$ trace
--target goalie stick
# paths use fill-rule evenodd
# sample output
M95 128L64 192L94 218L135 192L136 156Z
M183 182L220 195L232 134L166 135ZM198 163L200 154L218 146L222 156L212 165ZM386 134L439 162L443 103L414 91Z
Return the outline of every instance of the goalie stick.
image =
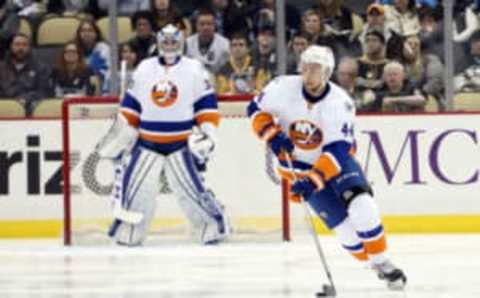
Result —
M322 248L319 240L316 234L315 229L314 221L309 209L303 197L301 197L300 201L303 208L306 216L308 220L308 228L312 236L319 256L325 273L329 281L329 284L323 284L323 291L316 293L316 297L336 297L336 288L335 288L331 272L329 268ZM297 181L297 177L293 167L290 155L287 153L285 154L287 163L289 169L292 173L293 181L295 182Z

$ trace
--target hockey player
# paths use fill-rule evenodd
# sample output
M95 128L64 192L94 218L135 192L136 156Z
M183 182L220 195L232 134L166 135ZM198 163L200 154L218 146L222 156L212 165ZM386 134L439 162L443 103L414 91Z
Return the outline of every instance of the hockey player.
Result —
M334 69L334 58L330 48L314 45L308 48L302 53L300 61L300 75L292 76L281 76L270 82L258 96L249 104L247 112L252 121L255 133L268 144L279 160L279 173L293 183L291 187L292 199L297 201L303 198L330 229L334 231L343 247L360 261L369 262L380 278L386 280L390 289L402 289L406 283L406 275L390 261L387 255L385 234L377 207L372 197L372 191L359 165L355 159L354 123L355 111L353 101L345 91L329 80ZM292 157L291 168L285 154Z
M155 213L155 198L161 188L160 175L164 172L170 187L177 199L191 225L197 233L201 242L205 244L216 243L225 239L229 235L230 230L223 206L219 203L210 191L206 190L198 170L210 158L216 143L216 129L220 118L217 106L217 101L206 71L200 63L182 55L184 40L181 32L174 25L166 25L158 34L159 57L153 57L142 61L134 73L132 85L127 91L121 102L117 118L113 126L104 138L97 146L97 151L101 157L119 160L115 172L115 181L113 199L113 212L115 219L108 234L119 244L130 246L142 245Z

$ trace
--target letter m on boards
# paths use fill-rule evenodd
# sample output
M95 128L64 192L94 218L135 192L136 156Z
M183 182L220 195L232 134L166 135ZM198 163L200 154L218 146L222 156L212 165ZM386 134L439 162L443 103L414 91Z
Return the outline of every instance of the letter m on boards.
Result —
M397 155L388 157L379 135L378 131L370 130L372 131L362 131L362 133L368 136L368 144L365 163L365 172L368 173L368 168L372 154L373 152L377 155L386 179L389 184L391 184L396 174L400 164L403 162L410 162L410 179L404 184L425 184L426 182L421 180L420 174L418 136L426 131L422 130L411 130L406 134L400 149Z

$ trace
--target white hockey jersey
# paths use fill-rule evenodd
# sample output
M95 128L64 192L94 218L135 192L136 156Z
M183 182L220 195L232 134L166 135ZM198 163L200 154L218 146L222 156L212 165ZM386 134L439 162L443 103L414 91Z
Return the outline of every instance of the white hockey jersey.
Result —
M213 88L209 81L207 72L200 62L186 57L180 58L178 62L170 67L161 63L158 57L152 57L141 62L134 73L132 85L127 91L121 103L120 112L128 121L130 125L138 128L140 140L154 144L161 151L166 151L170 148L178 147L178 143L184 143L192 131L194 125L199 125L207 120L217 126L220 118L218 111L217 100Z
M353 101L345 91L333 83L328 82L324 92L313 102L306 99L311 96L304 91L301 76L280 76L268 84L249 106L248 113L252 120L254 130L261 138L269 140L266 129L274 126L282 131L291 139L295 146L293 154L295 170L301 172L309 171L312 167L318 169L327 180L340 172L341 168L336 151L336 144L341 144L342 149L347 148L347 152L354 147L353 124L355 109ZM287 170L286 163L280 160L283 170ZM333 150L324 150L329 144Z

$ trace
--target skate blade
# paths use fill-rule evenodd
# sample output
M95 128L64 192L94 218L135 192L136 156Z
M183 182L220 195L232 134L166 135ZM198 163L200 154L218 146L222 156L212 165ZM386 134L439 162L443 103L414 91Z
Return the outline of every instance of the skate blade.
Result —
M391 281L387 283L387 285L390 290L397 291L402 291L405 287L406 283L403 279L399 279L395 281Z

